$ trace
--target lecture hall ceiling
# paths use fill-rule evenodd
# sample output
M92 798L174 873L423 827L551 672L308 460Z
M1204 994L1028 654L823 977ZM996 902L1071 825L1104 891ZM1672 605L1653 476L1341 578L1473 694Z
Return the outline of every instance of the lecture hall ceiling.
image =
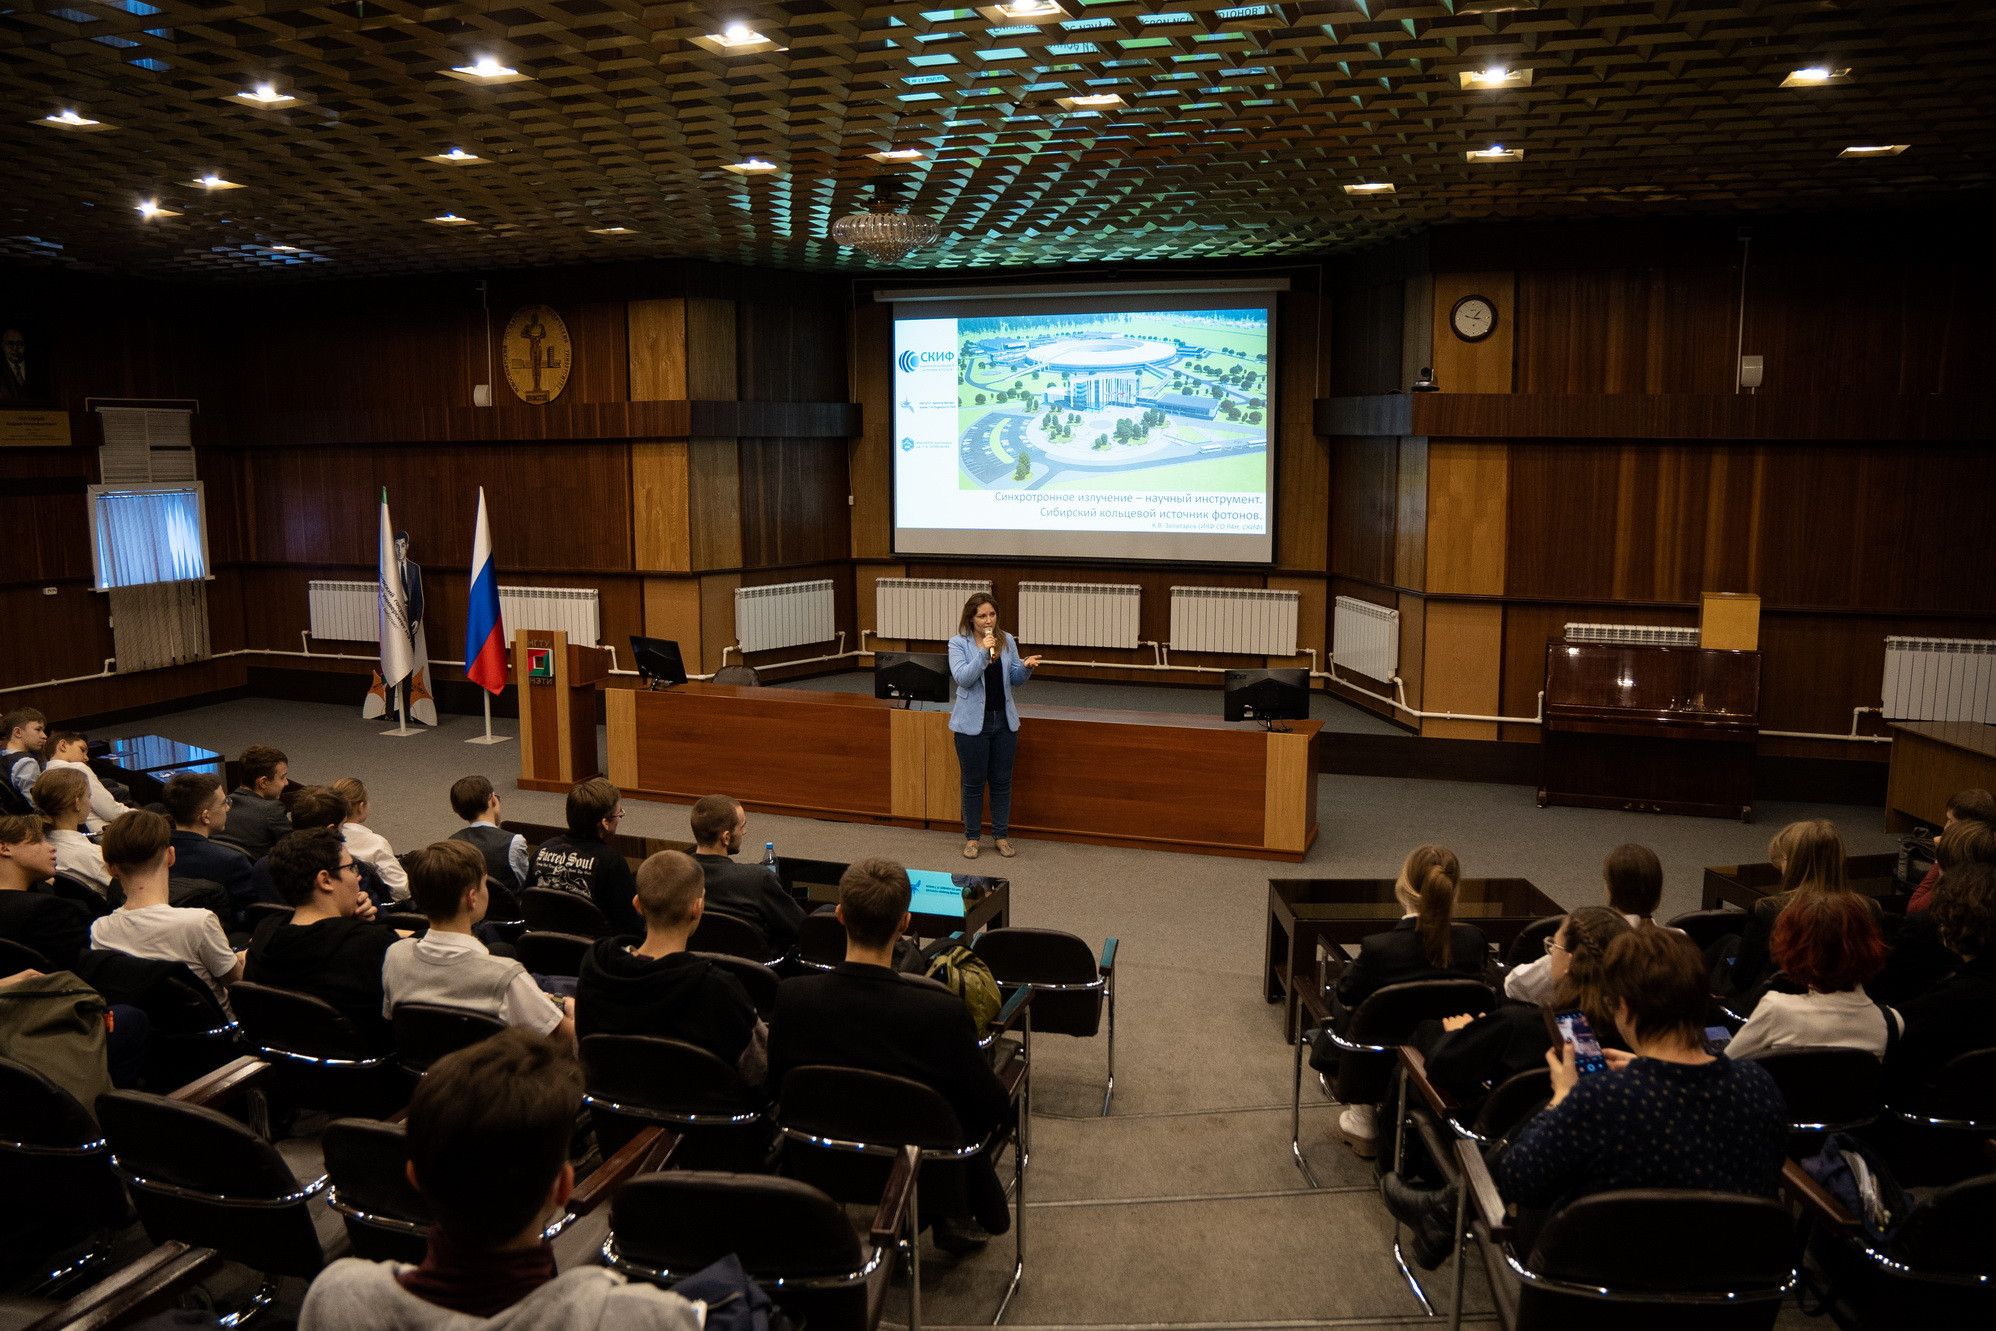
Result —
M1574 5L1528 0L1320 0L1249 6L1202 0L1063 0L1052 17L839 0L645 5L634 0L523 0L517 3L227 3L222 0L16 0L0 13L1 254L151 276L379 274L678 256L818 270L868 266L824 235L881 174L904 176L947 238L909 263L934 268L1326 253L1449 221L1756 213L1930 201L1991 184L1996 7L1986 1L1696 0ZM760 44L735 54L696 43L731 26ZM452 77L483 62L524 76L504 83ZM261 88L292 100L267 107L237 95ZM1900 146L1904 152L1839 157L1844 148ZM754 175L725 170L752 160L777 169ZM869 155L899 150L921 158L884 164ZM1504 87L1475 86L1487 71L1507 71ZM50 115L99 123L56 129ZM1474 159L1495 147L1523 158Z

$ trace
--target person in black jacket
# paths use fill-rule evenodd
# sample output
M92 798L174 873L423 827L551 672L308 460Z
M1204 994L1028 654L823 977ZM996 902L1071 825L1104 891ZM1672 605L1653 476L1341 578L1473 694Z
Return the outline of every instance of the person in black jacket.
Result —
M274 917L258 925L249 944L245 973L246 980L319 997L351 1019L376 1050L385 1051L393 1047L392 1025L383 1017L382 962L387 949L398 939L396 931L377 919L376 907L361 891L358 866L336 829L322 827L291 833L276 843L267 859L272 882L293 910L290 918Z
M272 746L259 744L245 748L238 763L243 783L231 792L228 822L214 833L216 840L239 847L253 862L268 854L275 843L294 829L281 797L287 786L289 769L286 755Z
M56 875L56 851L39 818L0 814L0 937L38 952L54 969L69 969L78 954L89 947L90 916L81 905L47 893L42 886Z
M1962 960L1960 966L1927 993L1900 1006L1905 1031L1885 1064L1886 1101L1900 1107L1919 1106L1928 1083L1949 1061L1963 1053L1996 1045L1996 866L1972 861L1948 867L1935 889L1930 911L1943 944Z
M952 1106L968 1141L980 1140L1014 1113L1009 1098L978 1044L968 1008L959 997L935 981L895 971L892 963L896 942L909 926L910 883L904 867L885 859L855 861L842 876L837 914L848 934L846 959L835 971L786 980L780 987L770 1026L769 1085L780 1097L784 1075L794 1068L814 1064L855 1067L922 1081L937 1090ZM1000 1234L1011 1225L1002 1189L988 1153L966 1162L971 1212L987 1232ZM963 1252L989 1237L962 1217L935 1217L935 1239L946 1251Z
M243 908L256 899L250 857L239 847L213 839L226 828L232 805L218 777L204 772L181 772L167 780L160 800L172 821L171 844L175 852L174 879L195 880L219 884L228 894L227 909L239 918ZM220 909L220 903L206 899L190 900L177 893L174 904ZM234 919L224 919L225 926L234 928Z
M1924 994L1958 968L1961 960L1942 944L1932 907L1932 896L1948 872L1971 861L1996 866L1996 824L1965 816L1951 822L1936 842L1934 871L1931 875L1925 905L1910 909L1891 939L1885 970L1872 992L1901 1005Z
M621 1034L661 1036L697 1045L734 1066L749 1085L760 1085L766 1075L766 1030L740 981L710 960L687 951L687 942L704 913L705 877L691 857L673 850L651 855L636 872L637 908L648 923L645 938L616 937L599 940L584 958L576 992L578 1036Z
M758 924L776 957L793 950L805 911L783 888L774 874L764 866L738 864L731 858L741 850L747 825L746 811L731 797L716 794L703 797L691 809L690 826L697 846L693 857L706 874L706 901L709 908Z
M567 833L550 838L534 850L527 886L567 891L591 899L608 918L614 934L642 936L646 928L633 903L636 888L634 876L623 854L607 843L624 815L620 792L612 782L600 777L580 783L569 792L566 803Z

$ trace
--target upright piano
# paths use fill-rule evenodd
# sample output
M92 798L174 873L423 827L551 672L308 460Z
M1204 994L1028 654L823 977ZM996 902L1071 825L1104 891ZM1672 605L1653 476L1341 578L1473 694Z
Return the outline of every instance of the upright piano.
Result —
M1548 643L1539 803L1751 819L1762 654L1757 651L1558 642Z

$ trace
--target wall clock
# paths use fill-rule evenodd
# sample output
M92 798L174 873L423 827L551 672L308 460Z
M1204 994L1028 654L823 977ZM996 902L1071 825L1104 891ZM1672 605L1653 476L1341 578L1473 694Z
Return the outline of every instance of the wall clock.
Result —
M1468 342L1478 342L1490 336L1497 326L1498 315L1495 305L1489 298L1479 295L1469 295L1458 300L1451 309L1449 319L1452 330L1459 339Z
M565 387L572 364L572 345L567 327L559 315L547 305L525 305L514 313L506 325L502 343L506 378L514 394L526 403L543 404L555 399Z

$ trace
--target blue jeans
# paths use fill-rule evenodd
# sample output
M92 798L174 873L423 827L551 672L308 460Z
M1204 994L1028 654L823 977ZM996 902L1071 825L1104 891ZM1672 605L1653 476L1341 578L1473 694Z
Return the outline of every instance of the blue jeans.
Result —
M1010 728L1003 713L987 714L984 731L975 736L952 732L962 777L962 809L966 841L979 840L984 788L989 784L993 834L999 840L1008 837L1014 759L1018 733Z

